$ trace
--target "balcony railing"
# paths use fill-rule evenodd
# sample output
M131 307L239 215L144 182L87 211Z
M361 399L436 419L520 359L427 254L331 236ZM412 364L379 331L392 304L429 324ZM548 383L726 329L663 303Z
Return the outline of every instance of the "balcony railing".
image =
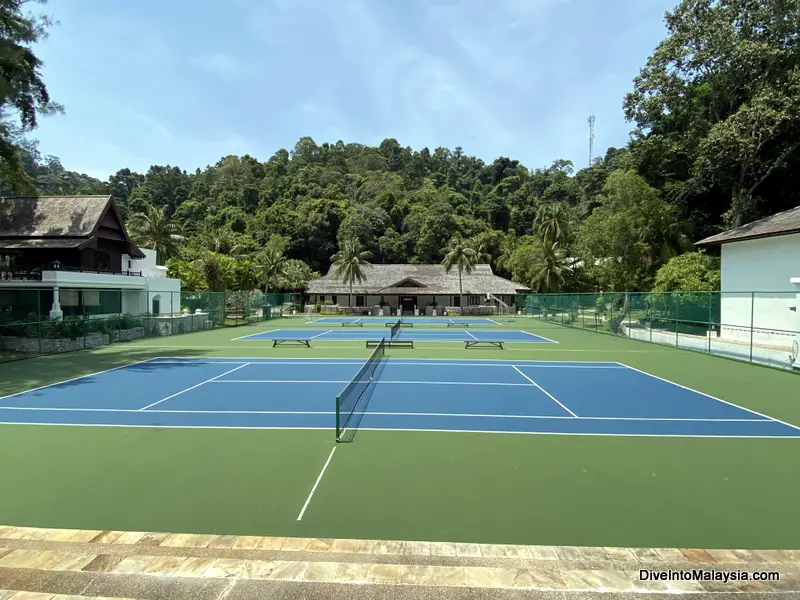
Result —
M24 269L4 269L0 266L0 281L42 281L42 271L57 271L106 275L113 275L143 277L143 271L133 271L129 270L117 271L71 267L48 265L40 268Z

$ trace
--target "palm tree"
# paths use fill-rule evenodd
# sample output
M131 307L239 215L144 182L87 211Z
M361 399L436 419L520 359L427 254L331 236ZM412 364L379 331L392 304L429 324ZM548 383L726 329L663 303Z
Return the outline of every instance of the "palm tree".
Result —
M563 202L555 202L543 204L538 208L535 216L534 223L545 245L551 245L554 243L565 244L568 236L569 227L571 218L568 207Z
M131 217L130 228L134 242L141 246L155 250L157 263L162 265L169 258L178 254L180 244L186 239L181 228L177 223L171 222L166 213L165 207L159 207L148 205L145 212L137 213Z
M276 286L284 275L287 262L286 258L280 250L274 247L268 247L259 254L257 259L261 266L262 273L262 277L265 287L265 292L269 292L270 287Z
M334 277L340 280L345 284L349 284L349 303L352 307L352 292L354 283L361 283L368 279L364 268L370 266L366 259L371 258L371 252L363 250L357 237L352 237L342 241L339 251L332 256L332 267L334 270Z
M205 226L198 231L200 244L207 250L218 253L229 255L237 259L244 258L247 253L247 249L245 245L241 243L230 229Z
M531 275L531 288L537 292L557 292L562 289L566 280L566 274L572 272L574 260L566 256L566 252L561 248L557 242L551 243L543 242L536 251L529 271Z
M457 267L459 276L459 293L461 309L461 314L464 314L464 308L462 278L463 273L470 274L477 263L479 258L478 253L469 241L464 240L460 235L456 235L450 241L448 248L448 252L441 264L445 267L447 274L455 267Z
M294 292L299 289L305 288L307 284L312 278L312 272L309 266L303 261L295 259L291 259L287 261L283 276L284 282L287 287Z
M468 242L475 251L476 253L476 263L491 263L492 256L489 250L491 246L491 240L485 232L469 238Z
M504 238L501 244L501 252L496 261L496 265L499 271L506 273L510 270L510 266L513 254L520 246L520 240L513 231L509 231Z
M224 291L233 280L235 276L235 262L228 257L214 252L206 251L196 260L192 264L203 276L207 284L209 291L215 292Z

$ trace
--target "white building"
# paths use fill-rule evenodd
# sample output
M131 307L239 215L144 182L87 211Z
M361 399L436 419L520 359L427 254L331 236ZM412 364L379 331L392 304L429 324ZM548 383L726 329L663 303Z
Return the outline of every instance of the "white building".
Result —
M702 240L696 244L705 247L721 245L721 300L720 337L738 341L789 349L795 357L795 364L800 365L797 348L800 343L800 225L800 207L788 210Z
M149 314L162 315L180 312L180 280L168 278L166 267L157 265L155 251L140 248L131 241L111 196L74 196L70 197L44 197L0 198L0 309L22 319L32 314L55 319L72 316L98 316L114 314Z

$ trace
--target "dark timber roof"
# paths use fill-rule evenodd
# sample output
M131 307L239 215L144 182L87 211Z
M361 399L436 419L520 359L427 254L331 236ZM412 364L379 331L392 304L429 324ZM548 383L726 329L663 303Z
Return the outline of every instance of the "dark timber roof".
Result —
M96 236L104 215L111 212L116 219L125 238L124 242L129 246L128 254L134 258L144 258L143 254L136 245L131 242L125 229L114 202L110 195L103 196L52 196L30 197L0 197L0 248L11 249L54 248L78 248L89 245L89 241Z
M769 216L764 218L701 240L694 245L707 246L732 242L800 233L800 206L789 210Z

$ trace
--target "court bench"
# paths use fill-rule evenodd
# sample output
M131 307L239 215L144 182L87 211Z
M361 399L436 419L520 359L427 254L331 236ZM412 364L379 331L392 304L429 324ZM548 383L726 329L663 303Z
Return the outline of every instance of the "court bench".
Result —
M496 347L502 350L504 342L500 341L474 340L469 341L465 341L465 349L476 347Z
M342 322L341 325L343 327L363 327L363 323L359 321L357 322Z
M383 341L384 347L389 348L413 348L413 340L387 340ZM381 344L381 340L366 340L366 349L378 347L377 346Z
M404 322L401 324L401 328L413 328L415 324L408 322ZM385 327L392 327L396 325L396 321L395 323L385 323Z
M462 327L469 328L469 323L463 322L448 322L447 325L448 329L450 327Z
M279 345L301 345L310 348L310 340L306 339L294 339L290 338L288 339L273 339L273 348Z

